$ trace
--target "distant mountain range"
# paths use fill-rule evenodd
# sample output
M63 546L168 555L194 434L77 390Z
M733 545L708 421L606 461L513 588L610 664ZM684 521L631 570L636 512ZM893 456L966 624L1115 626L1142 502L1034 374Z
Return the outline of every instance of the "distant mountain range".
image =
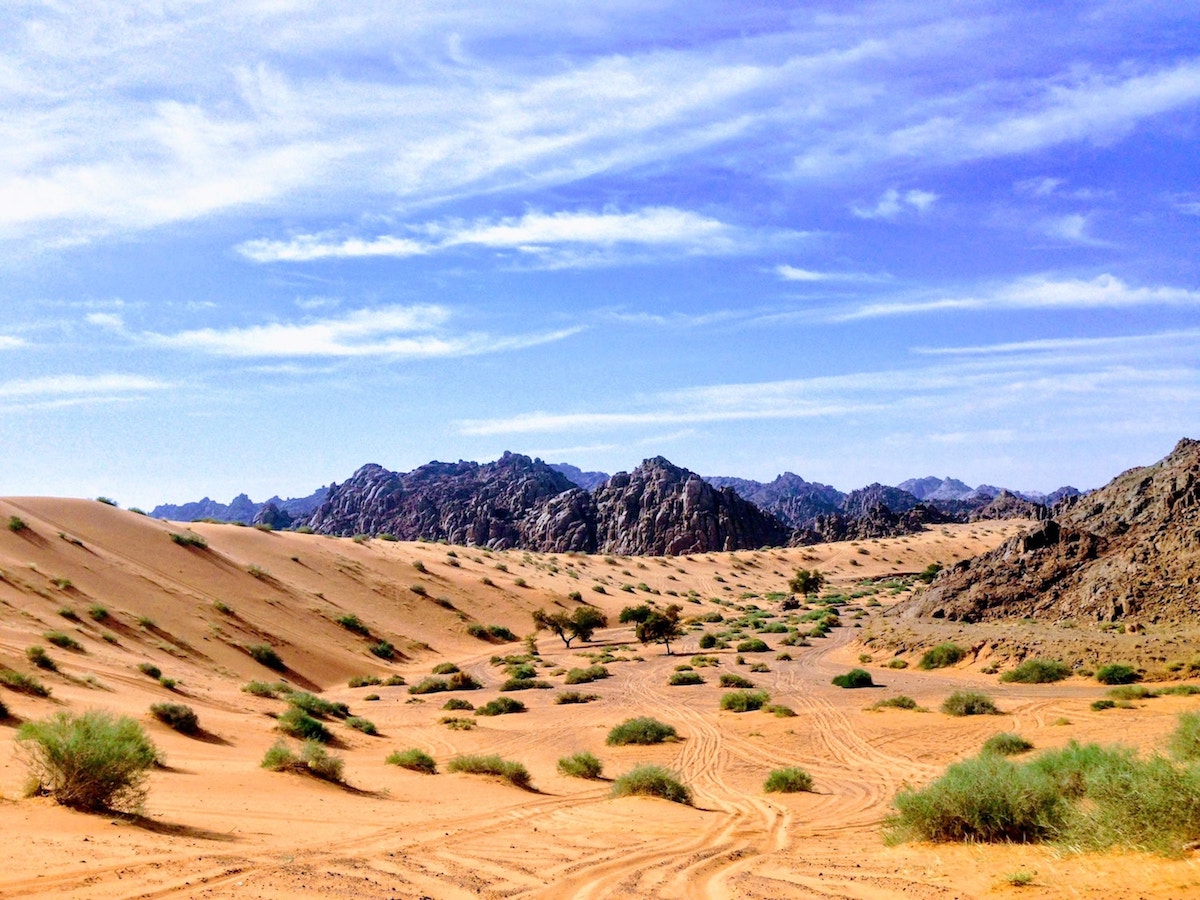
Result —
M978 518L1046 517L1048 502L1080 494L1075 488L1062 488L1050 495L1013 492L984 485L974 488L952 478L915 478L896 486L874 484L846 493L788 472L767 483L732 477L702 477L661 457L648 459L630 473L586 472L567 463L548 464L519 454L507 453L494 462L432 462L407 473L395 473L373 463L362 467L341 485L332 484L306 497L253 502L243 493L227 505L205 499L180 505L161 505L152 510L152 516L175 520L214 519L283 528L305 527L327 534L389 534L405 541L421 538L502 548L640 554L673 554L891 536L917 531L929 524Z

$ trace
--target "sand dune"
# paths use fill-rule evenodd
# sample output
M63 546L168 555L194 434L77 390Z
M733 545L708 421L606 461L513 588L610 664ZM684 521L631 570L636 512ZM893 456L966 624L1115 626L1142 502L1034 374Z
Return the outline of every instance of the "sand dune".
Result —
M1 896L132 897L509 897L987 897L1015 893L1005 877L1016 870L1034 871L1038 897L1186 896L1200 885L1196 863L1141 855L1064 857L1042 847L883 846L878 827L898 786L929 780L996 731L1017 729L1040 747L1113 736L1114 719L1088 709L1103 688L1078 679L1047 687L997 685L975 665L929 673L866 664L885 691L842 691L829 678L859 662L857 638L897 596L885 589L845 607L842 627L807 647L783 647L768 633L767 671L749 675L796 716L720 712L716 672L748 670L722 649L701 686L668 687L668 675L695 652L699 630L688 633L673 656L635 643L629 627L613 627L571 650L544 631L536 642L543 662L537 674L557 689L513 693L530 707L523 714L483 718L465 732L439 724L447 694L411 695L404 686L346 687L353 676L423 678L438 662L451 661L486 685L466 696L474 705L497 697L506 674L489 659L526 648L472 637L470 626L500 626L524 637L536 607L574 608L573 590L611 615L636 601L680 602L690 616L752 603L768 608L797 566L820 567L840 589L982 551L1019 526L1013 522L944 527L903 539L672 559L613 558L490 552L428 543L362 542L223 525L164 523L91 501L12 497L0 501L0 523L17 515L28 527L0 530L0 665L40 677L53 693L46 699L0 690L13 717L0 725ZM60 808L47 798L21 799L26 770L13 751L16 725L60 710L103 708L138 717L163 752L168 765L152 774L145 818L87 815ZM378 726L379 737L332 724L348 787L259 768L284 702L243 693L246 682L281 678L245 653L252 644L269 644L281 655L289 682L345 703ZM695 808L644 798L609 799L609 783L566 778L555 771L557 758L581 749L596 753L611 777L645 761L668 765L695 791ZM496 753L524 764L533 776L534 792L471 774L417 774L383 763L389 751L412 747L429 752L440 766L463 753ZM1007 715L987 721L862 708L884 693L904 692L933 709L957 685L987 683ZM1149 747L1173 727L1173 714L1197 701L1173 696L1120 714L1121 739ZM645 714L676 726L683 740L652 747L607 747L604 738L614 723ZM564 669L587 665L602 646L610 649L609 678L578 687L601 698L585 705L555 705ZM198 713L204 734L186 738L152 719L147 707L164 700L186 703ZM762 783L770 769L799 764L814 776L814 793L763 794ZM60 673L33 670L24 651L45 644ZM64 631L83 647L75 652L46 644L45 632ZM137 669L145 662L179 683L171 691ZM382 639L397 649L392 663L369 652ZM353 613L370 634L346 630L336 620ZM177 544L170 534L197 534L207 548Z

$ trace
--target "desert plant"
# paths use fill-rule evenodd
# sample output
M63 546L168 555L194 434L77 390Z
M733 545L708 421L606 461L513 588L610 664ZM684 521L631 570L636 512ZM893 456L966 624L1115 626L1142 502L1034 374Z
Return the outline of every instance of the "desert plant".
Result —
M508 692L535 689L551 689L552 685L544 680L527 678L511 678L504 681L499 689L503 692Z
M106 608L98 604L96 604L89 607L88 614L95 622L102 622L108 619L109 614Z
M481 774L499 777L517 787L524 789L531 789L531 776L522 764L506 760L497 755L483 756L475 755L452 758L447 766L447 771L474 774Z
M597 664L582 668L573 668L568 671L564 679L564 683L571 685L575 684L588 683L601 679L610 677L610 672L605 666Z
M197 714L189 707L183 704L173 703L162 703L151 705L150 711L157 719L175 730L185 734L196 734L199 730L199 723Z
M849 689L861 688L874 686L872 678L869 672L860 668L855 668L846 673L836 676L831 679L832 684L839 687Z
M369 629L354 613L348 613L338 617L335 621L339 625L345 629L364 636L370 634Z
M347 704L330 700L304 691L293 691L287 697L288 703L293 706L312 716L323 718L345 718L349 716L350 712Z
M912 698L905 695L898 695L896 696L887 698L876 701L870 708L877 709L893 708L907 710L916 710L920 708Z
M728 672L720 674L719 685L724 688L754 689L756 686L754 682L736 673Z
M74 651L82 651L82 646L75 639L63 632L57 631L48 631L43 634L44 639L50 643L63 649Z
M955 691L943 703L941 707L942 712L954 716L989 715L1001 714L999 709L995 705L991 698L981 692L967 691Z
M9 669L0 669L0 683L11 690L33 696L46 697L51 696L51 690L34 677Z
M348 687L353 688L358 688L372 686L377 686L382 684L382 679L377 676L370 675L364 676L353 676L348 681Z
M526 708L524 703L509 697L499 697L478 707L475 711L476 716L494 716L524 712Z
M393 660L395 656L395 648L388 640L381 640L369 647L370 652L378 657L387 661Z
M311 775L320 779L336 783L342 783L344 763L340 757L330 755L318 741L309 740L304 743L300 755L296 756L283 741L279 741L268 750L261 764L265 768L277 771L291 771Z
M603 766L600 760L593 754L585 750L559 759L557 763L557 768L560 773L566 776L594 780L600 778Z
M617 778L613 783L611 794L614 798L626 796L645 796L656 797L687 805L692 805L692 794L689 788L682 784L674 773L662 766L647 764L638 766Z
M1101 711L1116 708L1116 702L1110 699L1099 699L1090 703L1090 708L1094 711Z
M49 671L58 671L57 666L53 659L48 656L44 648L39 645L32 645L26 649L26 655L28 660L37 667Z
M62 805L85 810L140 809L145 796L144 784L147 771L159 761L158 751L137 722L127 717L117 717L104 711L92 710L76 715L61 711L47 720L23 723L16 735L18 750L42 789L49 793Z
M613 746L634 744L639 745L649 745L677 740L676 728L649 717L637 717L625 721L613 727L607 736L606 743Z
M443 705L442 709L451 711L456 710L463 710L470 711L475 709L474 705L462 698L452 697Z
M1034 684L1057 682L1068 677L1071 673L1071 668L1056 660L1027 659L1011 670L1006 672L1000 676L1000 681L1008 683L1012 682Z
M954 665L961 661L966 655L965 649L952 642L945 642L930 649L923 654L918 665L922 670L930 670Z
M813 779L809 773L797 767L790 767L772 771L766 780L763 788L764 792L779 792L783 793L806 792L813 791Z
M277 671L284 671L286 667L276 650L268 644L255 644L244 647L245 652L258 663L270 669Z
M385 759L385 763L429 775L436 774L436 764L433 758L416 747L408 750L393 752Z
M669 686L687 686L703 684L704 680L699 673L692 671L676 671L670 676L668 682Z
M378 736L378 730L375 724L366 718L355 716L351 716L345 719L345 726L361 732L370 736Z
M737 643L736 648L737 652L742 653L756 653L769 652L770 648L765 642L757 638L753 638Z
M570 613L547 613L542 609L535 610L533 614L534 627L538 630L547 629L558 636L569 649L571 641L577 638L585 642L591 641L595 631L608 626L607 616L593 606L578 606Z
M201 536L190 531L183 533L170 533L170 539L176 544L184 547L204 550L208 548L207 541Z
M300 708L293 706L278 717L277 726L281 732L290 736L306 740L314 740L323 743L328 743L332 738L331 733L320 721L306 713Z
M276 698L279 693L287 694L293 690L288 685L283 682L268 683L260 681L251 681L242 687L242 691L259 697Z
M1130 684L1140 679L1137 671L1130 666L1123 664L1107 664L1097 669L1095 675L1096 680L1103 684L1112 685Z
M701 649L711 649L715 647L717 643L717 638L711 633L706 632L699 637L698 646Z
M720 702L720 709L740 713L761 709L769 700L769 694L764 691L749 691L735 690L722 695Z
M162 676L161 670L155 665L151 663L138 663L137 670L148 677L156 680Z
M432 674L437 675L446 675L456 673L460 671L459 667L455 664L451 662L443 662L435 665L432 670Z
M887 662L886 667L892 669L904 669L908 667L908 662L900 657L894 657Z
M13 515L8 518L8 526L9 530L15 533L19 533L28 529L28 525L19 516Z
M1169 738L1168 748L1171 755L1180 760L1189 761L1200 759L1200 713L1186 712L1179 715L1176 728Z
M567 704L576 704L592 702L599 699L599 695L593 694L587 694L576 691L564 691L555 696L555 703L560 705Z
M994 735L986 740L981 749L982 753L993 753L1005 756L1019 755L1033 749L1034 745L1026 739L1015 733L1004 732Z

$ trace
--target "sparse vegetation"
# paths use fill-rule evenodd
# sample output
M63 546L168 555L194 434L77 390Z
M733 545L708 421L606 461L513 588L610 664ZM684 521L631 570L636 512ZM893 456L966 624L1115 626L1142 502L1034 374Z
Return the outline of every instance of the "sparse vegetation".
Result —
M617 778L613 783L611 796L615 798L626 796L646 796L655 797L686 805L692 805L692 791L679 781L676 775L661 765L646 764L638 766Z
M571 704L576 704L592 702L599 699L599 695L574 691L564 691L555 696L555 703L560 705Z
M269 683L260 681L251 681L242 687L242 691L256 696L268 698L275 698L280 694L286 694L291 693L292 689L284 682Z
M475 710L475 716L494 716L518 713L526 711L526 705L518 700L508 697L499 697L482 705Z
M199 722L197 714L189 707L183 704L173 703L162 703L151 705L150 711L155 718L177 731L190 735L196 734L199 730Z
M1027 659L1013 669L1002 674L999 681L1009 683L1015 682L1019 683L1036 684L1057 682L1068 677L1071 673L1070 668L1057 660Z
M172 541L178 545L188 548L204 550L208 549L208 543L204 537L189 531L182 533L171 532L169 536Z
M109 612L103 605L96 604L89 607L88 614L94 621L99 622L106 621L109 617Z
M60 631L48 631L43 634L44 639L50 643L62 649L78 652L82 652L83 648L79 642L69 635Z
M1200 713L1192 712L1186 712L1179 715L1176 728L1169 738L1168 749L1172 756L1179 760L1193 762L1200 759Z
M158 751L137 722L127 717L117 717L107 712L92 710L79 714L59 712L47 720L23 723L16 735L18 750L42 790L53 796L56 802L69 807L92 811L115 809L135 811L140 809L145 797L144 784L147 771L159 761Z
M429 775L435 775L437 770L435 760L425 752L417 748L413 748L403 751L397 751L392 753L385 759L385 763Z
M692 671L676 671L669 678L667 683L671 686L690 686L703 684L704 680L699 673Z
M1005 732L994 735L986 740L981 749L982 753L993 753L1005 756L1019 755L1033 749L1034 745L1024 738L1017 734L1009 732Z
M357 716L350 716L345 719L345 725L350 728L361 732L370 736L378 736L378 731L377 726L372 722L365 718Z
M557 770L565 776L593 780L600 778L603 767L601 762L593 753L583 751L559 759L557 763Z
M809 773L797 767L790 767L772 771L764 783L763 791L769 793L776 792L785 793L808 792L813 790L813 779Z
M0 684L16 692L44 698L51 696L51 690L36 678L30 675L26 675L15 670L7 669L0 669Z
M918 710L920 708L914 699L905 695L899 695L887 698L876 701L870 708L873 709L881 709L892 708L906 710Z
M57 664L47 654L44 647L37 645L32 645L26 649L26 656L30 663L39 668L49 671L58 671Z
M484 756L478 755L469 755L451 759L447 766L449 772L487 775L498 777L517 787L524 789L531 789L531 776L524 766L514 761L508 761L497 755Z
M296 738L327 743L331 740L332 736L324 724L298 707L292 706L277 718L277 726L281 732Z
M966 653L965 649L952 642L945 642L934 647L924 653L918 665L922 670L930 670L955 665L965 657Z
M435 665L432 670L432 674L437 675L444 675L453 674L461 671L457 665L451 662L443 662Z
M395 648L388 640L381 640L369 648L370 652L376 656L387 661L393 660L395 656Z
M941 707L942 712L952 716L993 715L1001 714L999 710L989 696L980 692L970 691L955 691L943 703Z
M148 677L156 680L160 678L162 675L161 669L151 663L146 662L142 663L139 663L137 667L138 671Z
M275 771L290 771L305 774L335 783L343 783L344 762L341 758L329 754L319 742L311 740L305 742L298 757L281 739L269 748L261 764L265 768Z
M570 685L588 683L598 680L610 677L610 671L603 665L596 664L583 668L573 668L568 671L564 679L564 683Z
M572 613L548 613L543 609L535 610L532 615L535 629L539 631L545 629L550 631L559 637L568 649L572 640L578 639L585 642L591 641L595 631L608 625L607 617L599 610L591 606L584 605L576 607Z
M345 629L365 636L370 634L369 629L354 613L348 613L338 617L335 621L339 625Z
M842 688L851 689L870 687L875 686L870 673L863 669L859 668L855 668L846 673L834 677L830 680L834 685Z
M633 745L650 745L677 740L678 736L674 727L649 717L639 717L627 720L613 727L606 738L606 743L611 746Z
M284 671L286 666L276 650L268 644L251 644L244 648L246 653L259 664L276 671Z
M720 702L720 709L737 713L742 713L761 709L769 700L769 694L764 691L747 691L735 690L722 695Z
M737 652L742 653L762 653L769 652L771 648L763 641L757 638L753 638L737 643L736 648Z
M737 673L729 672L723 672L719 678L719 684L723 688L754 689L756 686L754 682Z
M1112 685L1132 684L1140 679L1136 670L1130 666L1123 664L1107 664L1097 669L1095 673L1096 680L1103 684Z
M9 530L15 533L19 533L27 530L29 526L19 516L13 515L9 517L7 524L9 529Z

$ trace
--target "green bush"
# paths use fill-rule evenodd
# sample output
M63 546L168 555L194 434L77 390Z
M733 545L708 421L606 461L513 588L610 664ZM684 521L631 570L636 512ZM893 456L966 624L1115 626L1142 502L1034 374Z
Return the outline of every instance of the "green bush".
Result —
M727 672L721 674L719 678L720 687L727 688L754 689L756 686L754 682L736 673Z
M441 709L450 711L461 710L471 711L475 709L474 705L465 699L456 697L452 697L447 700Z
M558 694L555 698L555 704L575 704L591 702L600 699L598 694L587 694L576 691L565 691Z
M613 783L610 795L615 798L626 796L645 796L656 797L686 805L692 805L692 794L689 788L682 784L674 774L663 766L647 764L638 766L617 778Z
M1126 664L1106 664L1098 669L1095 674L1095 679L1103 684L1112 685L1130 684L1140 679L1136 670Z
M796 716L795 710L785 705L777 704L765 707L765 710L777 717L784 718Z
M608 745L616 746L633 744L638 745L650 745L677 740L678 736L675 728L650 717L637 717L618 724L611 729L606 739Z
M388 640L381 640L369 647L370 652L378 657L387 661L393 660L395 656L395 648Z
M183 704L173 703L162 703L151 705L150 711L157 719L175 730L188 735L196 734L199 730L199 723L197 715L191 708Z
M524 766L517 762L505 760L497 755L484 756L470 755L451 759L447 766L448 771L496 776L519 788L531 789L531 776Z
M416 747L408 750L392 752L385 760L386 764L398 766L410 770L430 775L436 774L436 764L433 758Z
M102 622L108 619L109 614L106 608L98 604L89 607L88 614L95 622Z
M594 780L600 778L602 773L602 763L595 755L584 750L567 757L560 758L557 763L557 768L560 773L566 776Z
M34 645L26 648L26 655L28 660L37 667L49 671L58 671L57 666L53 659L48 656L44 648L39 645Z
M900 670L908 668L908 662L904 659L900 657L894 657L886 663L887 668Z
M331 701L307 692L295 691L288 695L287 700L290 705L301 710L309 715L321 718L346 718L350 715L349 707L344 703Z
M369 634L369 629L356 615L351 613L342 615L335 620L340 626L348 630L365 636Z
M9 530L15 533L19 533L26 530L29 526L19 517L14 515L9 517L8 522L8 526Z
M433 666L432 673L435 675L447 675L456 673L461 671L457 665L451 662L443 662Z
M797 766L772 771L764 783L764 792L778 792L785 793L808 792L813 790L813 780L811 775Z
M51 696L51 690L34 677L9 669L2 669L0 673L0 683L11 690L21 693L45 698Z
M742 653L754 653L769 652L770 648L762 639L753 638L741 642L736 645L737 652Z
M698 644L699 649L711 649L715 647L717 643L717 639L713 634L705 632L699 639Z
M1110 699L1100 699L1090 703L1090 708L1094 711L1103 711L1108 709L1112 709L1116 707L1116 702Z
M284 671L286 667L278 653L268 644L247 645L244 651L260 664L275 671Z
M147 771L160 761L158 752L139 724L129 717L117 717L107 712L92 710L76 715L61 711L47 720L23 723L16 735L18 750L40 786L62 805L85 810L123 809L136 811L141 808L145 795L144 785Z
M293 706L277 718L277 725L280 731L290 736L305 740L313 740L323 743L328 743L332 738L331 733L320 721L306 713L300 708Z
M208 548L207 541L201 536L190 531L183 533L170 533L170 539L179 546L204 550Z
M149 663L139 663L137 667L138 671L150 678L157 680L162 676L162 672L156 665Z
M1176 728L1169 738L1168 748L1171 755L1180 760L1191 761L1200 759L1200 713L1186 712L1179 715Z
M855 668L846 673L836 676L831 680L834 685L842 688L851 689L870 687L874 686L872 678L869 672L860 668Z
M1127 684L1114 687L1106 692L1107 696L1119 702L1127 701L1149 699L1158 697L1158 692L1139 684Z
M930 670L955 665L965 657L966 650L953 642L945 642L925 652L918 665L922 670Z
M290 686L283 682L269 683L255 680L248 683L241 688L242 691L250 694L256 696L268 698L275 698L280 694L288 694L292 692Z
M265 768L275 771L291 771L311 775L320 779L336 783L342 783L344 763L340 757L330 755L319 742L310 740L305 742L298 758L282 740L269 748L261 764Z
M972 691L955 691L943 703L941 708L944 713L954 716L990 715L1000 714L1000 711L986 694Z
M735 690L722 695L719 709L739 713L761 709L769 700L769 694L763 690L751 691Z
M378 676L370 675L366 676L355 676L349 679L348 683L348 687L353 688L382 685L382 680Z
M1070 668L1059 661L1053 660L1027 659L1013 669L1002 674L1000 678L1000 682L1036 684L1057 682L1066 678L1071 674Z
M564 679L565 684L573 685L574 684L589 683L593 681L610 677L610 672L605 666L596 664L583 668L573 668L568 671Z
M433 677L426 677L415 685L409 687L408 692L415 695L430 693L461 690L476 690L482 688L482 684L468 674L459 672L453 675L448 679Z
M82 651L82 646L72 637L63 632L57 631L48 631L43 633L43 637L50 643L62 649L74 651Z
M994 735L986 740L981 749L982 753L992 753L1004 756L1018 755L1033 749L1034 745L1018 734L1005 732Z
M476 709L475 714L479 716L493 716L517 713L526 711L526 705L518 700L508 697L499 697L482 705Z
M914 699L905 695L899 695L876 701L871 707L873 709L893 708L907 710L916 710L920 708Z
M366 718L356 716L346 717L345 724L346 726L370 736L378 736L378 730L375 724Z
M692 671L676 671L670 676L668 682L669 686L687 686L704 684L704 680L699 673Z
M509 692L534 689L550 689L554 686L544 680L536 679L511 678L504 681L500 687L501 692Z

